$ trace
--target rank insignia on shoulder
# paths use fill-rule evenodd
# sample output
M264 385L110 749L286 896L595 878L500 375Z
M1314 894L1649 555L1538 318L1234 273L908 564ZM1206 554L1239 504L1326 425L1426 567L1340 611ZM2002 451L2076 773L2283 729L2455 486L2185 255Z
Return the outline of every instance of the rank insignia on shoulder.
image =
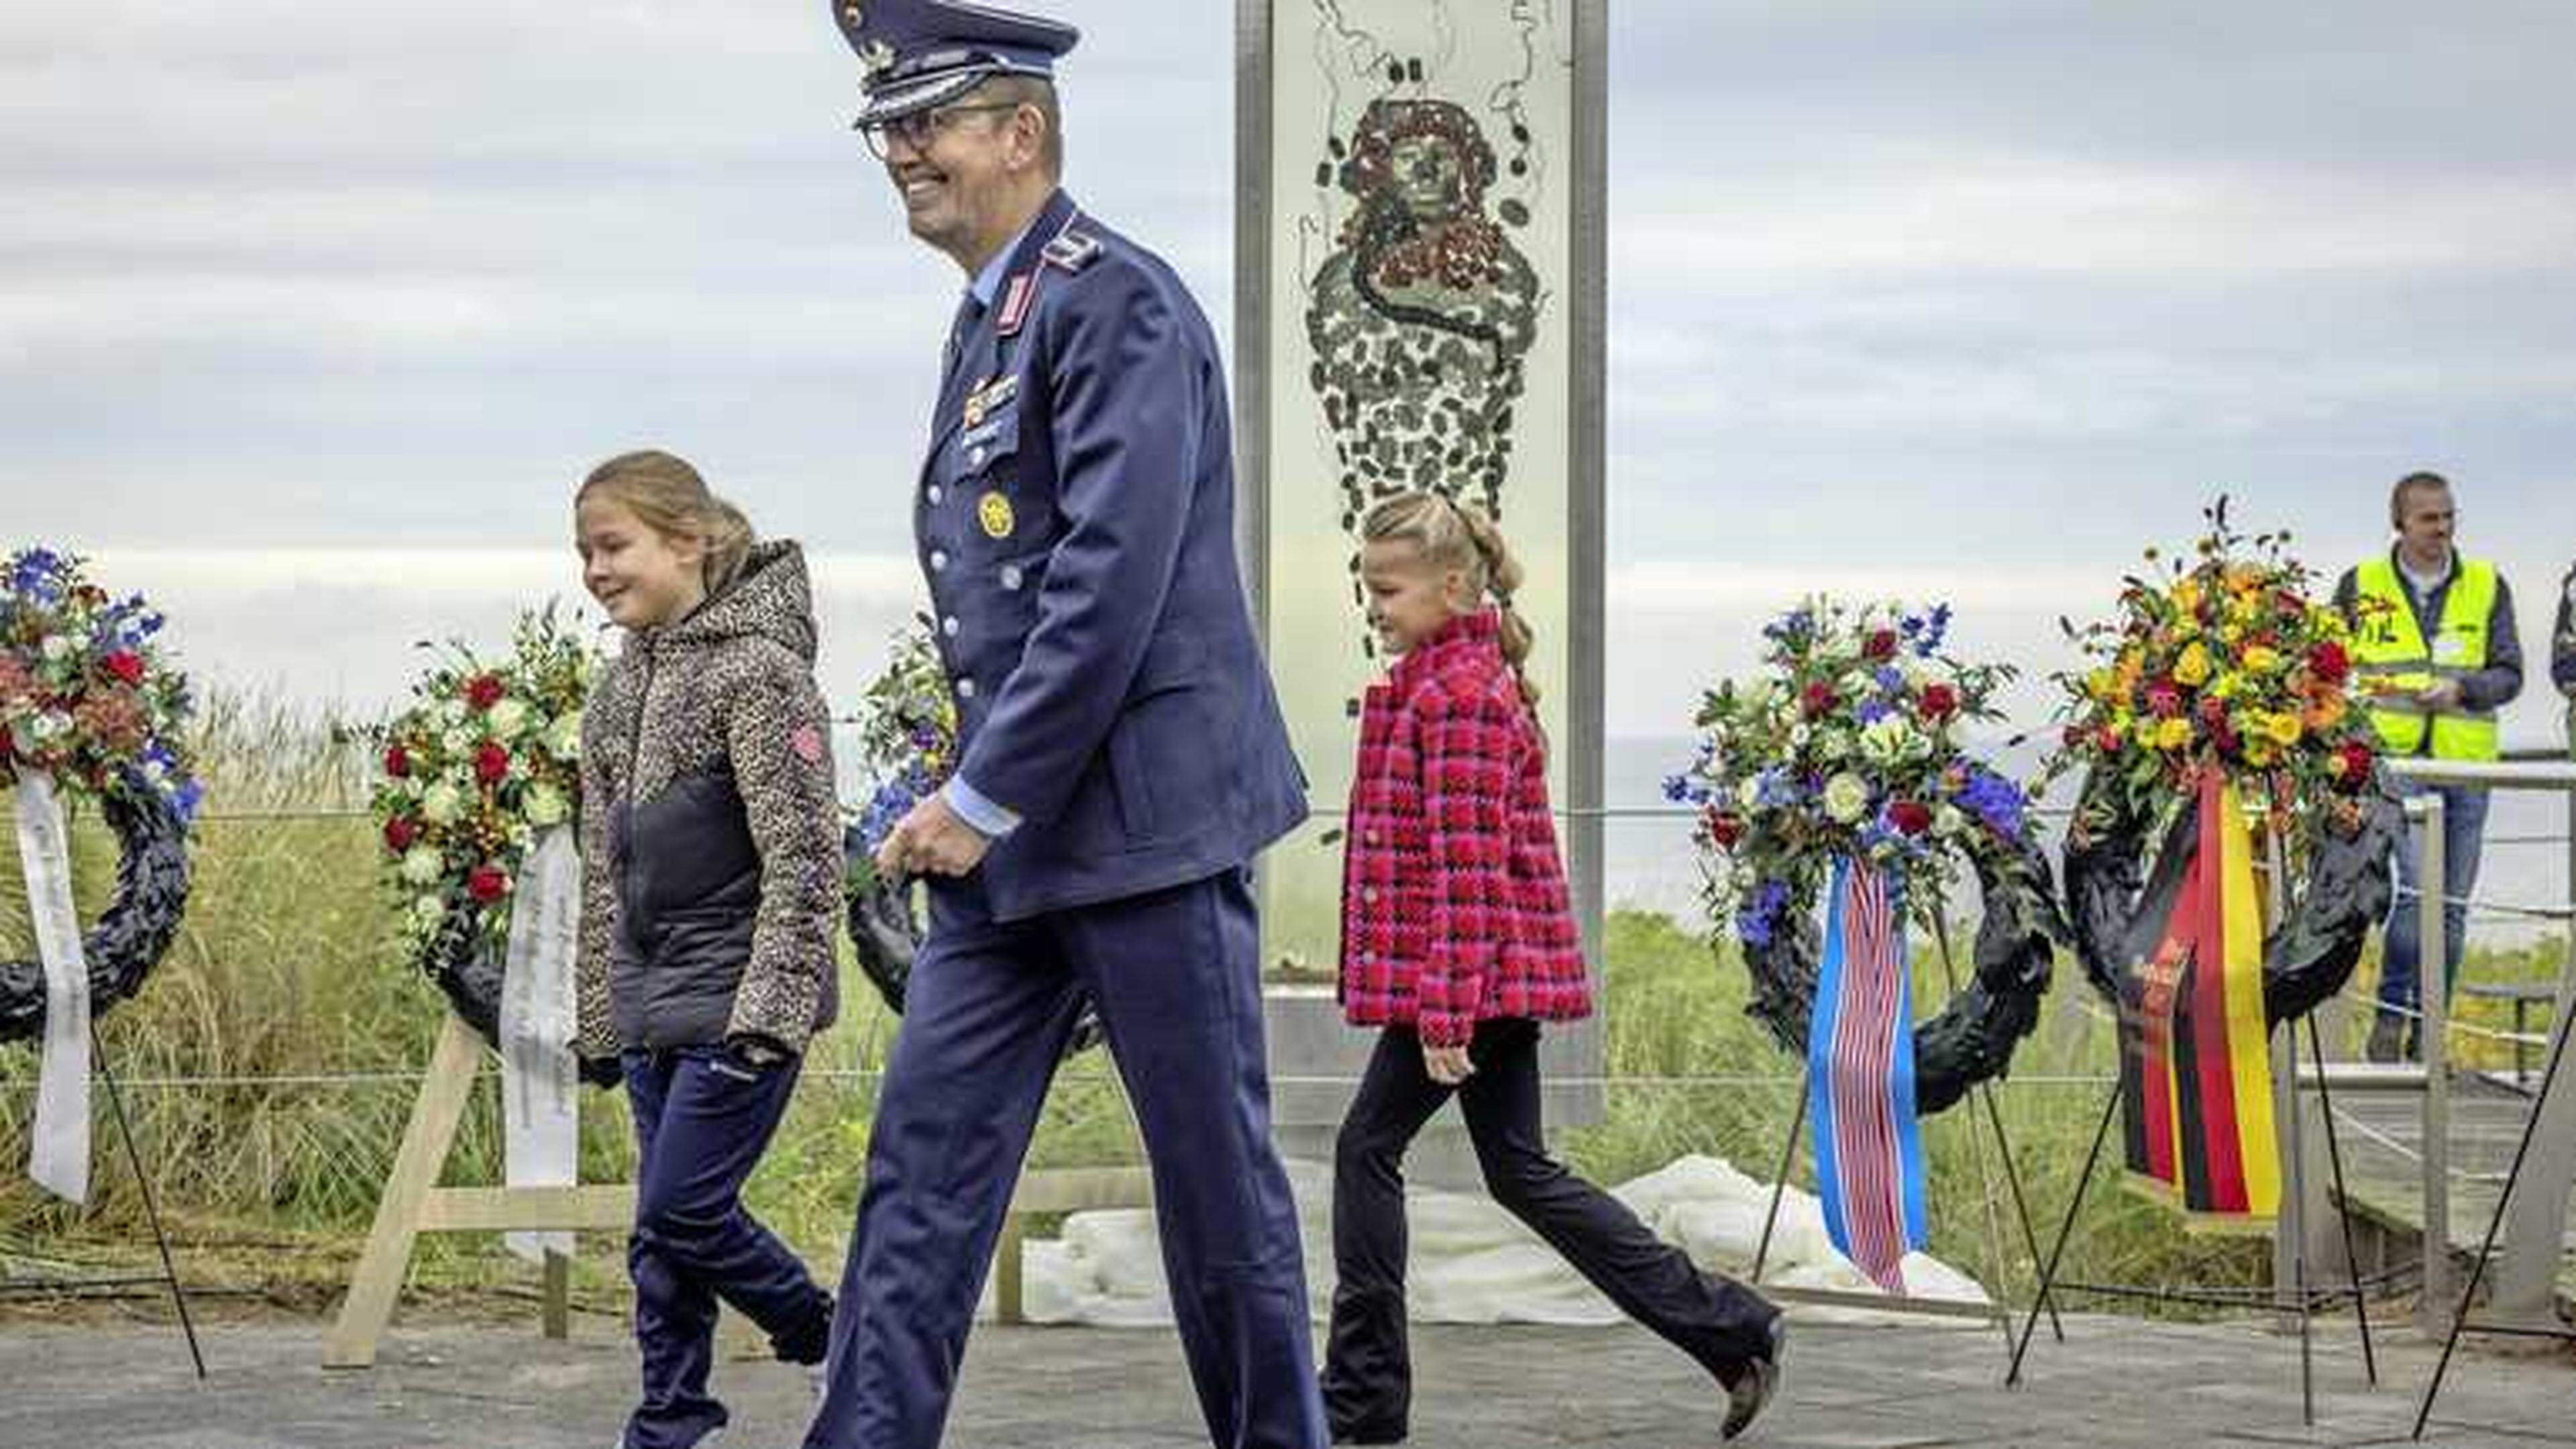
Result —
M978 499L977 508L978 521L988 537L996 540L1007 539L1015 529L1015 514L1009 498L1002 492L995 490L986 492Z
M1043 249L1042 255L1045 262L1067 272L1078 273L1098 257L1102 249L1099 241L1088 233L1067 229L1048 242Z

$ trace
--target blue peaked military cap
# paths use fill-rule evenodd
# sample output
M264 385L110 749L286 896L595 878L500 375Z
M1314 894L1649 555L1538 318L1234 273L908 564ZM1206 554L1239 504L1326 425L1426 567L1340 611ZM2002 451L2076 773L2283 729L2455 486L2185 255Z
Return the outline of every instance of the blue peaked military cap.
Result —
M1070 50L1080 37L1077 29L1064 23L957 0L829 0L837 23L864 66L864 103L855 125L876 125L953 101L992 76L1009 73L1052 79L1054 60Z

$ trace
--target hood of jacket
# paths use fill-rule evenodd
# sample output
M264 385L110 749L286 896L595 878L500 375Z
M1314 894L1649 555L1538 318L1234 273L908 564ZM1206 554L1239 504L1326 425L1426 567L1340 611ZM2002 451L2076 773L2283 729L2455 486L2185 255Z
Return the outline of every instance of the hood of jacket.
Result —
M747 637L767 638L783 645L809 664L817 657L817 636L808 571L799 545L789 539L755 544L740 571L730 583L681 618L650 633L655 650L704 648Z

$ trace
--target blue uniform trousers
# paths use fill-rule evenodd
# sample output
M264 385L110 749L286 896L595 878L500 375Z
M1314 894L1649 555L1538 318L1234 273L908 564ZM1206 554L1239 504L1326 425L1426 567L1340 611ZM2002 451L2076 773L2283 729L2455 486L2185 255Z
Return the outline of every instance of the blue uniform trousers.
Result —
M2467 902L2477 883L2490 792L2481 786L2428 785L2402 780L2394 786L2397 795L2436 794L2444 801L2444 900L2440 905L2443 930L2446 1004L2457 994L2466 942ZM2410 820L2394 852L2396 888L2384 930L2378 1000L2385 1015L2421 1012L2421 884L2418 878L2424 824ZM2420 1018L2416 1016L2406 1030L2409 1057L2420 1057Z
M933 929L910 979L906 1013L888 1063L829 1356L826 1393L806 1449L933 1449L939 1442L974 1310L1044 1095L1084 1000L1095 1002L1149 1153L1171 1302L1212 1444L1224 1449L1321 1449L1327 1441L1312 1366L1308 1311L1294 1202L1271 1140L1255 913L1246 872L1233 868L1204 880L1111 902L996 924L972 909L973 881L935 890Z
M726 1409L706 1392L720 1297L767 1332L779 1357L794 1362L819 1362L826 1346L833 1305L796 1256L744 1209L739 1192L783 1116L799 1071L795 1059L759 1069L738 1062L717 1046L626 1052L623 1065L638 1144L637 1205L627 1260L636 1295L634 1329L642 1356L643 1397L625 1429L624 1449L686 1449L727 1421Z

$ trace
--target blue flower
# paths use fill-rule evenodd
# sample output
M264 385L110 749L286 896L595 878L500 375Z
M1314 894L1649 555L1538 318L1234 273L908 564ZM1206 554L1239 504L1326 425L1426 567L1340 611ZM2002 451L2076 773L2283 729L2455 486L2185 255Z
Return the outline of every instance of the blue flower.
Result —
M13 592L34 602L50 604L60 601L70 573L67 559L53 551L39 547L30 547L13 556L10 562L10 587Z
M1669 802L1680 803L1690 798L1691 788L1687 777L1681 774L1675 774L1667 777L1663 783L1664 798Z
M1893 706L1883 700L1874 698L1865 700L1855 709L1855 719L1863 726L1873 724L1893 712Z
M1786 883L1778 880L1765 881L1751 900L1737 914L1737 931L1740 939L1749 946L1766 946L1771 943L1777 921L1787 902L1789 893Z
M1900 695L1905 688L1906 683L1904 673L1894 666L1882 666L1874 673L1874 680L1880 689L1892 695Z
M180 784L173 797L173 806L183 825L192 821L206 794L206 787L203 782L190 777Z
M1990 770L1979 766L1970 768L1965 781L1956 794L1957 802L1998 834L2007 837L2018 836L2024 828L2027 800L2019 785Z
M1935 606L1924 626L1922 634L1914 640L1913 648L1918 657L1931 658L1941 646L1952 618L1952 608L1945 602Z

